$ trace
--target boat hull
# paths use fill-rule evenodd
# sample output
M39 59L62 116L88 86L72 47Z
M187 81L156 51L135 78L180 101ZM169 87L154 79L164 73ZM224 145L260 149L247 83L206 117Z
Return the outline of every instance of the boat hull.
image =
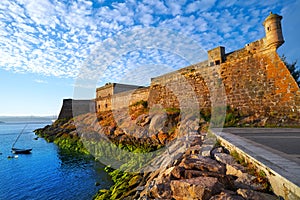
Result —
M24 149L12 148L12 153L15 154L30 154L32 149Z

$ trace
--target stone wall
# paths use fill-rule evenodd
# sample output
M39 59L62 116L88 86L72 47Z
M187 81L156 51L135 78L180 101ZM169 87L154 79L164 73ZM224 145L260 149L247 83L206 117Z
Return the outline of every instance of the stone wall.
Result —
M244 48L224 55L224 61L219 65L209 66L208 60L155 78L152 78L150 88L140 88L104 97L99 101L97 101L97 106L104 110L112 110L126 107L138 101L143 100L148 101L150 108L158 104L165 108L178 108L183 109L211 111L211 109L220 106L224 106L232 108L239 116L251 116L258 119L275 119L274 123L290 124L290 122L299 124L300 108L300 92L298 86L285 65L277 54L275 49L264 49L264 39L262 39L249 44Z
M226 105L234 109L243 116L255 116L260 118L269 117L277 118L283 122L286 120L299 120L300 110L300 92L298 86L286 67L274 49L264 49L259 51L255 50L249 51L249 46L250 48L264 41L259 39L255 44L251 44L242 49L226 55L225 62L211 67L205 62L190 66L172 73L152 79L150 90L149 102L150 106L158 103L164 107L184 107L186 101L196 96L198 105L200 109L208 109L221 103L226 99ZM224 90L221 89L222 84Z
M78 100L68 99L64 99L63 102L63 104L59 114L58 119L63 119L67 118L68 119L78 115L87 113L91 112L95 112L95 101L91 100Z
M137 88L139 89L124 92L113 95L112 100L112 110L120 109L121 108L128 107L133 104L141 100L148 101L149 93L149 87L144 87L146 88Z
M138 98L145 99L145 96L144 91L145 91L142 86L124 84L114 83L109 83L104 86L100 87L96 89L96 108L97 112L104 111L121 108L128 104L130 102L126 102L129 101L131 102ZM147 91L147 96L146 100L148 97L148 90L150 89L146 89Z
M113 95L111 101L111 97L107 98L101 100L107 110L121 108L129 105L136 101L148 99L148 104L152 107L158 104L165 108L176 108L194 110L202 110L214 112L213 108L222 107L229 107L240 116L256 118L257 119L274 119L273 123L281 123L286 124L295 123L299 126L300 114L300 91L298 86L285 65L276 52L277 48L284 43L281 26L281 21L282 17L276 14L270 13L263 23L265 30L265 37L246 45L245 48L225 54L225 47L217 47L208 51L208 60L179 70L168 74L151 79L150 89L141 90L141 93L130 91Z

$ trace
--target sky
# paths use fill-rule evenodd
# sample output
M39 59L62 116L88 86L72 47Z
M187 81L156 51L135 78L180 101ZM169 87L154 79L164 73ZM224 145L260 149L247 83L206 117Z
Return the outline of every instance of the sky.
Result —
M273 0L265 1L249 0L245 1L239 0L143 0L139 1L131 0L116 1L98 0L0 0L0 82L1 95L0 102L0 115L58 115L64 98L88 99L94 98L96 88L108 82L117 82L130 84L149 85L151 78L207 59L206 51L218 46L224 46L227 53L244 47L246 44L264 37L264 30L262 23L271 11L283 16L282 25L285 42L278 50L279 55L284 54L289 62L300 61L299 31L300 27L300 0Z

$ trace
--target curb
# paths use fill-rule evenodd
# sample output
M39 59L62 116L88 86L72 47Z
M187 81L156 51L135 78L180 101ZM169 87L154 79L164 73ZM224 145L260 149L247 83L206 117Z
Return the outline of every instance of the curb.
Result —
M282 197L286 200L300 200L300 166L296 163L292 161L286 159L274 153L267 150L264 146L247 139L243 138L239 136L228 133L211 130L215 135L220 142L222 146L226 147L230 151L236 151L239 155L243 156L248 163L251 163L259 169L264 171L268 178L275 194Z

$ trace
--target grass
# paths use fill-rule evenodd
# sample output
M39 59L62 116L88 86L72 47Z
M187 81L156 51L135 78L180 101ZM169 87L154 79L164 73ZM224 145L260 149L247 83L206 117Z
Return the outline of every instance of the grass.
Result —
M252 163L247 162L245 158L242 156L236 151L231 151L231 153L230 153L237 162L246 168L248 173L256 177L255 181L254 182L261 184L263 187L262 191L265 192L272 194L273 192L271 185L268 179L267 175L264 170L259 169Z

